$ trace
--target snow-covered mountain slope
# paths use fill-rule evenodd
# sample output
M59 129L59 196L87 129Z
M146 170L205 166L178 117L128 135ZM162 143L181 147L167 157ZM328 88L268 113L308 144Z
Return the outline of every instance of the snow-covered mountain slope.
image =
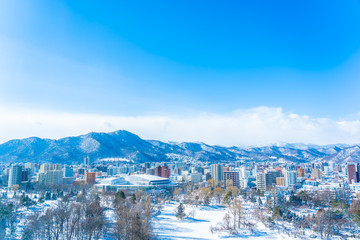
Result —
M242 159L252 161L261 161L281 159L294 162L307 162L323 160L341 162L349 160L360 161L360 147L339 144L323 146L313 145L309 145L301 143L292 144L286 143L263 146L243 147L245 146L233 147L213 146L202 143L196 143L186 142L178 143L174 142L166 143L155 140L143 140L138 136L129 132L121 130L109 133L91 133L75 137L69 137L56 140L48 139L44 139L33 137L20 140L12 140L0 145L0 161L5 162L43 162L78 163L83 161L84 157L89 156L92 161L97 159L112 158L124 158L136 163L158 161L156 162L179 160L183 161L194 160L217 162L225 161L227 162Z

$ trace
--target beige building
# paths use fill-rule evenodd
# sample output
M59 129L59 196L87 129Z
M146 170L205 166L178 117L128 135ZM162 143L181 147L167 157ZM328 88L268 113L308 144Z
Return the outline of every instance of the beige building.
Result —
M277 177L276 180L276 185L279 186L285 186L285 178L283 177Z
M321 179L321 170L319 169L312 169L311 176L312 179Z
M299 168L298 167L297 172L298 177L305 177L305 169L303 168Z

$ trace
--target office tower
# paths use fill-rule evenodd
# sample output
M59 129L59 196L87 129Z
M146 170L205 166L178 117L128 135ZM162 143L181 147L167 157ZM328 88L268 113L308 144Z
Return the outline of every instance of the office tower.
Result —
M296 185L297 181L297 172L295 171L286 171L284 174L285 182L285 186L288 187L292 185Z
M229 185L227 185L230 179L231 182L232 180L232 186L235 186L239 188L240 186L239 172L237 171L224 171L224 180L227 187Z
M220 183L224 180L223 171L223 166L220 164L212 164L211 167L211 173L214 180L216 184L219 183Z
M14 185L19 185L21 184L22 176L22 166L20 165L11 165L9 175L8 187L12 187Z

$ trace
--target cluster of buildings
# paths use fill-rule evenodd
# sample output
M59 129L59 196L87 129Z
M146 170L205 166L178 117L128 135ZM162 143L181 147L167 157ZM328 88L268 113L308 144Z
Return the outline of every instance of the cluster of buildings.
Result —
M333 162L301 163L297 164L271 160L258 163L241 160L229 163L212 163L192 160L169 162L150 162L139 164L133 164L121 161L90 163L90 159L86 157L83 164L65 165L49 163L39 164L32 163L14 164L10 166L0 166L0 180L3 186L11 187L29 182L37 182L41 184L94 184L100 189L118 189L122 188L133 189L139 188L148 189L171 187L188 182L202 186L207 186L210 179L215 184L222 187L235 186L241 189L253 189L263 192L276 188L298 191L299 190L316 191L341 189L345 186L349 188L355 193L360 192L360 167L358 163L352 162L337 164Z
M84 164L65 165L52 163L35 164L37 163L13 164L8 167L0 166L1 171L0 182L4 186L11 188L31 183L35 183L47 185L78 184L94 184L100 189L107 189L109 190L122 188L123 189L146 189L171 187L175 186L169 179L171 171L166 165L151 166L150 164L137 165L131 164L121 164L117 163L111 164L90 164L90 158L84 158Z

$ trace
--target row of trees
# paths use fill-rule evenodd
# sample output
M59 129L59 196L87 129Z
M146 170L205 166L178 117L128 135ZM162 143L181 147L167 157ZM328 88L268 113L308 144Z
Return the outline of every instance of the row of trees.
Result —
M181 189L176 189L173 194L175 200L181 200L182 197L187 204L196 205L194 206L203 205L209 205L213 203L217 204L221 204L228 205L232 199L238 195L239 190L236 186L230 186L225 189L221 187L214 187L216 188L209 187L205 187L193 188L189 191L181 191Z
M341 235L350 233L355 236L357 228L360 226L360 202L357 200L353 200L350 206L347 201L343 200L343 196L326 192L326 197L323 193L326 191L320 192L318 196L314 196L304 191L297 194L291 193L290 197L286 198L280 193L267 197L264 206L258 206L258 208L256 216L266 225L270 228L285 232L291 235L300 236L304 236L305 228L319 233L322 239L327 239L334 235ZM321 200L326 207L325 208L321 208L314 214L303 215L303 213L294 211L294 209L312 209L308 207L314 204L314 200ZM287 227L290 223L291 228ZM339 200L336 196L341 197Z
M27 217L22 238L23 239L41 239L70 240L75 239L79 240L84 239L98 239L102 237L109 239L130 240L130 239L139 240L144 240L151 239L153 235L151 225L151 221L153 213L153 205L150 196L142 193L125 196L125 192L120 192L116 194L103 194L99 195L94 191L89 194L80 193L75 197L65 196L58 200L56 206L49 208L44 212L35 213ZM112 212L114 213L112 218L106 217ZM111 205L107 205L110 199ZM108 210L109 214L105 214Z
M54 240L65 239L69 240L74 239L98 239L99 237L104 235L108 225L108 223L105 217L105 209L101 205L99 196L91 195L90 196L82 198L80 202L68 197L64 197L58 201L57 205L54 207L46 209L44 213L40 212L35 213L27 217L23 234L22 239L56 239Z

